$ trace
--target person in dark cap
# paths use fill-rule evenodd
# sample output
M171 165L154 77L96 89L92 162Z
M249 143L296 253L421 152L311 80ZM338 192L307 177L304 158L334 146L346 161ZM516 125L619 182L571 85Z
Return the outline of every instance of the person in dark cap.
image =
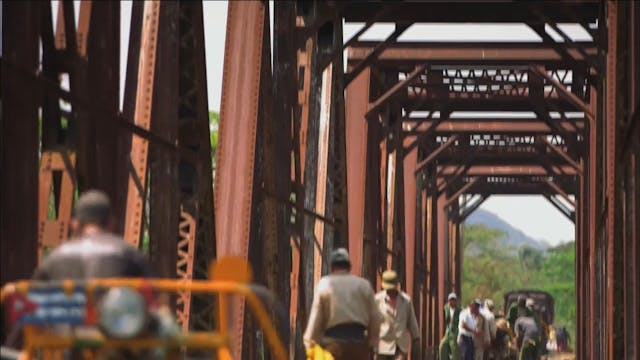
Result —
M439 359L444 360L459 360L460 356L457 342L459 318L461 310L460 306L458 305L456 293L452 292L448 296L447 304L444 305L444 316L445 332L439 346Z
M54 280L71 279L75 280L95 278L122 277L147 277L150 273L144 256L135 248L126 243L123 238L112 233L114 222L109 199L103 192L96 190L91 190L82 194L75 203L70 224L72 239L58 247L46 257L42 263L36 270L33 277L37 280Z
M382 275L382 279L381 283L382 291L378 292L375 297L378 308L384 318L380 330L380 338L377 350L377 359L382 360L402 360L407 359L410 344L411 344L412 358L421 359L420 336L419 328L410 296L406 293L400 290L399 285L398 276L396 272L392 270L387 270Z
M370 357L372 347L377 346L381 315L376 307L373 288L368 281L350 273L351 264L347 250L342 247L333 251L330 257L330 274L321 278L315 289L313 302L307 326L303 338L305 345L309 350L316 343L331 353L335 360L343 360L366 359Z

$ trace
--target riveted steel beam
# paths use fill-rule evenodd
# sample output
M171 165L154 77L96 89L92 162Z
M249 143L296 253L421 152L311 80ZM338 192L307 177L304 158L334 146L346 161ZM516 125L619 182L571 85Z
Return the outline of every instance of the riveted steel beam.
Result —
M265 4L257 1L229 2L227 21L227 33L226 38L219 134L219 147L216 154L215 213L225 215L216 217L216 248L218 256L236 255L247 259L249 252L249 234L251 222L251 213L253 201L255 150L258 115L258 106L261 68L263 52L263 39ZM244 311L243 302L234 307L232 330L234 356L240 358L242 350Z
M352 262L352 271L359 276L362 270L363 259L362 255L364 243L363 238L365 231L364 225L365 213L365 194L367 167L366 157L367 155L368 127L373 125L368 124L365 118L369 103L370 75L370 70L366 69L346 89L346 138L350 140L346 144L347 164L348 162L347 173L349 233L349 250Z
M523 66L527 66L532 62L545 64L550 67L565 66L565 61L550 44L530 43L486 43L480 42L476 43L440 42L398 42L391 44L378 55L377 66L388 67L405 67L427 62L431 64L445 64L454 65L471 64L487 66L497 66L507 64ZM360 61L374 48L375 42L359 41L350 46L347 51L350 63ZM584 58L577 49L569 48L566 50L576 62L585 62ZM595 56L598 48L592 43L584 43L585 50L589 56Z

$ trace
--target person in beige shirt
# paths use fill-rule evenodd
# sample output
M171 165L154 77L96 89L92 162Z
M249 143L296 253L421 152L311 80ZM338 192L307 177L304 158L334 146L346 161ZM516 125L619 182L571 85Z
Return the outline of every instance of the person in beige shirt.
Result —
M383 321L380 328L380 338L377 349L377 359L382 360L403 360L407 358L410 342L412 346L413 358L421 359L420 352L420 338L419 329L411 299L408 294L402 291L398 288L398 277L396 272L392 270L386 270L382 276L382 291L378 292L375 297L376 303L383 317Z
M321 278L316 288L308 322L303 338L307 350L317 343L332 354L335 360L344 360L369 359L372 347L377 345L380 326L382 318L375 303L373 289L370 283L366 280L350 273L351 265L348 252L343 248L338 248L330 256L331 273Z

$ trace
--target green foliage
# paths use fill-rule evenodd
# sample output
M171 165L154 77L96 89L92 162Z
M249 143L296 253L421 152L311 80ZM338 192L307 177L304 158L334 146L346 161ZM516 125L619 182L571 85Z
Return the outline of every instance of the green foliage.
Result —
M218 137L219 117L219 113L214 111L209 111L209 127L210 131L211 153L212 159L215 164L215 157L216 151L218 144Z
M503 309L503 297L506 292L519 289L536 289L548 292L554 297L555 318L554 323L558 326L566 326L571 335L575 335L575 242L566 243L550 249L544 252L525 246L517 250L499 246L499 238L504 235L498 230L488 228L483 225L470 225L463 228L462 298L463 304L469 303L471 299L476 297L493 299L497 309Z

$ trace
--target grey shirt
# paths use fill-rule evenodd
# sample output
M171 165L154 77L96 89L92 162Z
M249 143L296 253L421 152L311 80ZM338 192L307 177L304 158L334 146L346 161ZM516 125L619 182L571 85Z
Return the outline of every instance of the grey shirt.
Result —
M539 336L539 330L535 321L532 317L523 316L518 318L515 323L515 333L517 338L522 337L521 343L524 344L526 341L531 340L537 341Z
M150 272L144 257L138 250L127 243L119 236L109 233L99 233L72 240L63 244L48 255L40 266L35 272L33 278L37 280L52 280L71 279L76 280L94 278L125 277L149 277Z

